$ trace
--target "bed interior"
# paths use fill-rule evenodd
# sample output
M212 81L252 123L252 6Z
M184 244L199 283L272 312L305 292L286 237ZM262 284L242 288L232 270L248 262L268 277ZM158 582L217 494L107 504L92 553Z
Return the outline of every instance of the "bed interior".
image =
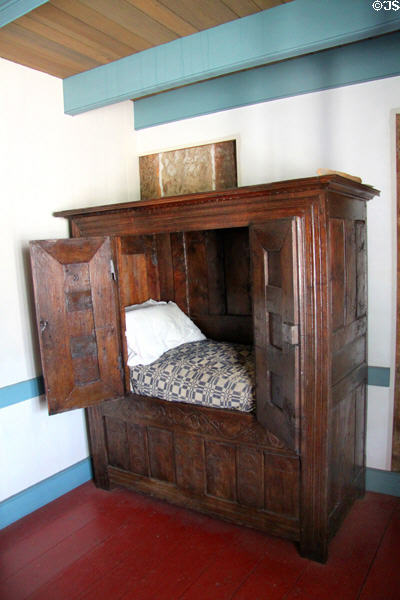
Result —
M172 301L197 325L209 340L252 346L253 336L249 240L249 229L241 227L200 231L192 231L121 237L118 242L118 260L121 318L124 331L125 327L125 307L142 303L149 299ZM131 371L126 366L126 380L131 387ZM127 347L123 339L125 364L127 360ZM245 401L244 406L249 410L249 404Z

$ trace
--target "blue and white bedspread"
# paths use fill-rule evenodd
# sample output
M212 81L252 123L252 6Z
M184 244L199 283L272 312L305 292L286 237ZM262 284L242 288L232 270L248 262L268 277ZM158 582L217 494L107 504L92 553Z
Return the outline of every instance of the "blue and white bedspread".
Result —
M183 344L166 352L156 361L148 365L137 365L130 368L131 389L133 393L160 398L164 400L189 403L248 412L255 408L255 369L253 347L234 343L220 342L207 340Z

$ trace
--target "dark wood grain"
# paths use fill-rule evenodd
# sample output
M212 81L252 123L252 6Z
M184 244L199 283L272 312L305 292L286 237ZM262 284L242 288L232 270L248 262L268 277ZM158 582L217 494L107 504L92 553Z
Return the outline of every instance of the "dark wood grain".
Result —
M147 433L145 427L131 423L127 423L127 439L129 448L130 466L129 470L140 475L149 475L147 444Z
M208 272L206 242L206 236L205 232L189 232L185 234L186 254L186 280L188 289L189 301L189 311L190 315L196 314L197 315L208 314L209 310L209 306L208 297L209 293L208 286Z
M106 487L108 480L213 515L298 540L301 554L323 562L327 557L328 542L356 497L363 493L365 481L366 297L366 203L377 191L339 176L327 176L232 190L63 212L70 220L73 236L114 234L118 261L120 322L123 329L123 306L149 294L175 301L210 336L249 344L254 336L258 404L257 415L188 405L128 394L89 410L91 445L97 483ZM75 359L89 360L94 353L92 330L96 321L87 300L87 272L77 266L81 258L71 253L69 282L72 307L79 306L80 310L66 311ZM48 241L46 253L57 262L58 245ZM92 242L80 239L87 255ZM100 298L91 293L93 308ZM80 287L73 282L79 271Z
M261 449L243 446L239 446L237 456L237 480L238 502L245 506L252 506L258 508L264 508L263 454Z
M148 436L148 449L149 455L150 473L153 478L170 482L175 482L174 452L173 447L173 433L167 430L156 428L148 428L147 432Z
M206 257L207 263L209 315L226 315L226 309L225 278L223 238L218 231L206 231Z
M297 450L299 446L300 413L299 396L299 333L300 297L298 293L298 255L297 224L295 219L280 219L269 221L251 228L251 242L253 278L253 300L256 365L256 383L257 417L262 424L283 440L290 448ZM278 324L280 328L279 336L276 331Z
M174 300L179 307L187 314L189 314L189 301L186 277L186 269L187 267L185 258L186 254L186 239L184 233L173 233L171 236L171 241L172 263L174 287Z
M120 367L120 345L115 286L110 274L111 246L108 238L83 240L79 239L36 242L31 243L31 255L38 320L38 332L44 372L46 394L51 414L74 408L87 407L108 398L113 398L123 395L123 382ZM88 326L94 327L89 331Z
M206 446L206 463L207 485L207 492L209 495L228 500L236 501L236 458L234 446L224 443L211 441L207 441Z
M265 509L270 512L288 516L294 518L298 517L299 511L299 474L297 460L272 454L267 454L264 460L265 464L264 471L265 477L264 481Z
M117 419L107 418L105 425L107 434L108 454L109 463L114 466L122 469L129 470L131 469L130 455L128 449L127 427L125 422Z
M235 230L230 229L225 231L223 236L225 268L225 277L227 308L227 313L233 315L250 315L252 310L251 305L251 286L250 261L249 232L247 228L239 228Z
M340 203L335 200L335 218L330 218L330 250L332 274L331 283L331 312L335 330L332 334L331 345L332 358L331 363L331 399L328 426L329 454L328 512L329 516L329 529L333 532L337 529L346 511L355 498L363 494L365 487L365 446L367 341L366 336L366 270L365 207L363 213L359 204L354 208L348 199L342 199Z
M180 488L191 491L199 495L204 495L206 487L206 478L204 441L201 437L190 434L175 432L174 437L175 461L176 466L177 484Z

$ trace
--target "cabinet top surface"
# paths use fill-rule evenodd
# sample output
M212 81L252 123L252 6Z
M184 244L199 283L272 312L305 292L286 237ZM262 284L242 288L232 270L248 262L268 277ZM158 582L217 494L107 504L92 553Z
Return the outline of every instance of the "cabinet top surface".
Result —
M84 208L67 210L55 212L54 216L67 218L109 212L144 209L149 208L167 208L178 203L182 205L190 205L200 202L221 202L228 200L265 196L266 200L281 195L291 195L309 192L315 194L324 191L333 191L352 195L364 200L368 200L381 193L369 185L362 184L340 175L326 175L321 176L275 182L251 186L233 188L226 190L211 191L159 198L95 206Z

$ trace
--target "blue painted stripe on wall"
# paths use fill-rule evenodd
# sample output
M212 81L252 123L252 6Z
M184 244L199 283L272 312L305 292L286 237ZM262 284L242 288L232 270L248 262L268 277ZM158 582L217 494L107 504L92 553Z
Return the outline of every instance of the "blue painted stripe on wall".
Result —
M0 529L1 529L52 501L82 484L92 479L91 459L87 458L11 497L0 503Z
M0 3L0 28L28 13L38 7L46 3L49 0L7 0Z
M400 496L400 473L369 468L368 468L366 470L366 490L395 496Z
M134 112L135 130L197 116L267 101L388 77L400 74L400 33L396 32L374 39L355 43L348 46L326 50L317 54L305 56L207 81L134 101Z
M370 366L372 367L368 367L368 385L378 386L383 387L390 387L390 369L383 367L376 367Z
M35 378L0 388L0 408L4 408L11 405L33 398L37 397L44 394L44 386L43 377L41 376Z
M132 55L63 80L64 109L67 114L75 114L124 100L137 98L222 75L294 57L398 30L400 25L400 15L393 11L374 11L369 0L298 0L233 21Z
M0 389L0 409L44 394L44 389L43 376L38 377L1 388ZM370 366L368 369L368 385L386 387L390 387L390 369L385 367L378 367Z

